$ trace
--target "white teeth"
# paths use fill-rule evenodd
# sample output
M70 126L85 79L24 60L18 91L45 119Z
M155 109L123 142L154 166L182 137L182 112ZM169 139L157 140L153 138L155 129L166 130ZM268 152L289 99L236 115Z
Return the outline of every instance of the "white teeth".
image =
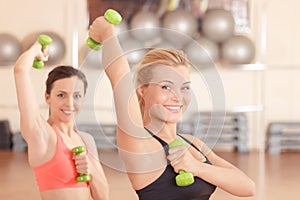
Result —
M66 114L71 114L75 111L72 110L61 110Z
M181 106L166 106L166 108L168 108L170 110L180 110Z

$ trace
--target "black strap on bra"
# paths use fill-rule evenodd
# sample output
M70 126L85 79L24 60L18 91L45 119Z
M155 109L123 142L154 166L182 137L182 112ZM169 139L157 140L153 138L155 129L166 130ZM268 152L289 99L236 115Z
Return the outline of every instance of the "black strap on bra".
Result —
M166 154L166 155L170 154L168 153L169 149L168 144L160 138L155 135L149 130L146 128L145 128L151 136L152 136L157 140L159 141L157 142L161 142L160 143L163 147Z
M177 135L179 136L183 139L189 144L192 146L198 151L205 157L206 157L202 151L196 146L194 144L184 137L178 134Z
M163 147L166 154L166 155L170 154L168 153L169 149L168 144L163 140L152 133L149 129L145 128L149 133L152 136L157 140L158 140ZM184 140L189 144L192 146L198 151L205 157L206 157L202 151L191 142L187 139L179 134L176 134Z

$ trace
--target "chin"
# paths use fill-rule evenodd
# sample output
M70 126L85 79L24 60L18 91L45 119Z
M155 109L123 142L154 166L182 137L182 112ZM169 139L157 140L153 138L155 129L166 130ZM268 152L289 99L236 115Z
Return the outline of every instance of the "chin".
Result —
M63 123L67 123L72 122L76 119L75 118L74 116L69 116L71 117L64 117L60 119Z
M177 123L181 121L181 118L179 117L169 117L165 119L165 122L170 123Z

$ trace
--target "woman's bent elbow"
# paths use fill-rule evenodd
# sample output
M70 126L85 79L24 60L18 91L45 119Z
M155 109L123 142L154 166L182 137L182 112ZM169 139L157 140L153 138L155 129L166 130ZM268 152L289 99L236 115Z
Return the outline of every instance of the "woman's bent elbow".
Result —
M244 193L246 193L245 196L250 197L254 196L256 192L256 186L254 181L251 181L249 184L249 185L246 192Z

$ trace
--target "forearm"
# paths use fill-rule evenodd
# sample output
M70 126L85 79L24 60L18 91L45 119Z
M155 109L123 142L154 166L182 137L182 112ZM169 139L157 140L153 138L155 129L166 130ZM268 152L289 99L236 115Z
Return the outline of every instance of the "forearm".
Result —
M114 97L117 115L118 123L119 128L123 131L134 135L140 138L143 134L143 123L139 106L137 96L135 95L136 91L133 81L132 76L128 62L126 56L125 56L117 38L118 37L112 37L104 41L103 48L103 53L102 60L106 73L110 80L112 88L114 92Z
M94 200L108 200L109 198L109 188L107 182L103 180L98 179L96 178L94 176L90 182L90 187L92 196Z
M91 175L90 187L92 196L94 200L108 200L109 198L109 186L107 180L103 171L100 165L101 164L96 164L94 163L93 169ZM97 166L98 165L100 166Z
M21 120L21 128L29 131L27 132L32 132L33 129L37 127L37 122L40 118L39 108L36 96L33 85L31 81L30 70L31 70L34 57L34 52L32 48L21 55L17 61L14 68L14 76L16 88L17 97Z
M106 73L110 80L113 88L114 89L115 87L125 75L130 75L130 68L126 57L119 42L117 37L115 36L114 36L104 41L103 45L102 54L102 63Z
M199 169L196 175L197 176L210 183L232 194L233 195L243 197L249 196L253 196L254 194L255 189L255 185L253 181L241 171L239 169L235 168L219 167L220 166L211 165L204 163L200 163L199 165Z
M34 59L37 54L35 48L39 48L34 46L35 47L32 47L28 50L21 54L21 55L17 60L14 66L14 72L15 76L21 73L25 73L30 71L32 67ZM36 44L35 44L36 46L38 45Z

